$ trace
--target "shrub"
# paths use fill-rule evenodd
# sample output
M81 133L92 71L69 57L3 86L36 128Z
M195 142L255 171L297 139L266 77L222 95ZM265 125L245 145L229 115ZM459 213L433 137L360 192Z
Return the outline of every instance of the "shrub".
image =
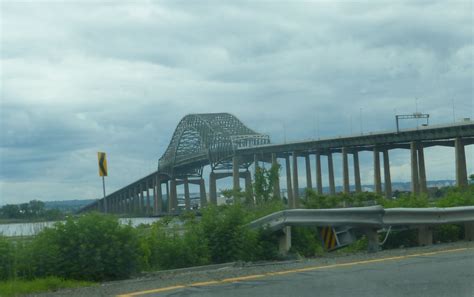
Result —
M245 224L249 221L249 212L240 204L225 206L210 206L203 210L203 214L201 220L202 231L207 241L212 263L220 263L239 260L250 260L255 259L255 255L260 253L258 245L258 232L250 230Z
M209 263L209 255L206 238L202 233L202 229L195 218L187 218L183 226L175 225L170 225L171 221L159 221L154 223L149 234L142 239L142 252L145 256L144 263L146 269L168 269L204 265Z
M90 213L76 220L70 219L63 223L57 223L54 228L44 229L33 241L30 247L30 260L32 264L32 273L35 277L56 276L71 279L97 281L127 278L138 269L139 242L134 229L128 225L120 225L116 217L94 213Z
M316 227L292 227L291 234L292 232L292 243L291 252L299 254L306 257L313 257L319 255L323 253L323 249L319 237L317 236L318 232Z
M471 185L465 189L456 188L452 188L448 190L444 197L440 199L436 202L436 206L441 207L467 206L474 205L474 185Z
M14 264L14 253L12 243L5 238L5 237L0 235L0 280L5 280L12 277L14 269L13 270Z

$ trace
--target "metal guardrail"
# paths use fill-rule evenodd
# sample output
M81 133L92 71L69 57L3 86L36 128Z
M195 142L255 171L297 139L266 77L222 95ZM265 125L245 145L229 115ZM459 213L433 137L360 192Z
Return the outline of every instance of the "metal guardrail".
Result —
M382 225L382 221L384 210L381 206L373 206L369 207L344 208L330 209L295 209L280 211L258 219L250 223L249 226L256 229L261 227L275 231L287 226L337 226L348 225L360 227L377 227Z
M388 226L407 225L434 225L438 224L461 223L474 221L474 206L467 206L465 207L435 208L398 208L386 209L383 219L383 223Z
M399 208L385 209L380 206L374 206L370 207L362 207L331 209L296 209L280 211L266 216L252 222L248 225L253 229L262 228L274 231L281 229L287 226L339 226L343 225L355 227L369 227L378 229L389 226L416 225L429 225L470 222L474 222L474 206L443 208Z

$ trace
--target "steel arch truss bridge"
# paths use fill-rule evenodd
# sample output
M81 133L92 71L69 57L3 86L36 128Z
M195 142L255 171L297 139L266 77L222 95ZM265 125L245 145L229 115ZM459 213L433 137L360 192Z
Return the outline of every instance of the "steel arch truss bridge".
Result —
M173 135L167 150L159 160L158 171L166 174L171 177L201 176L203 167L210 164L213 170L226 169L232 169L232 157L237 149L252 147L271 143L268 135L259 134L247 127L238 119L234 116L228 113L214 113L212 114L193 114L185 116L178 125ZM251 163L242 162L241 167L247 167Z

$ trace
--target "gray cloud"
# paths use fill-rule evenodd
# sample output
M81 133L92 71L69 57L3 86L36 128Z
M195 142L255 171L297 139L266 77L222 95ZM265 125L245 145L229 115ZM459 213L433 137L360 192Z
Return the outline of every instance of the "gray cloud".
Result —
M394 129L394 113L412 113L417 102L419 111L431 113L433 123L452 122L453 102L455 118L474 117L473 72L473 2L417 1L339 2L234 2L210 1L196 2L164 1L118 2L1 2L1 36L0 203L27 201L33 197L48 199L92 198L100 195L95 153L100 150L109 152L111 175L108 179L110 190L115 189L143 176L156 168L158 158L164 151L176 125L186 113L230 111L253 129L270 134L274 142L333 136L364 132ZM428 178L452 178L449 153L441 148L427 151ZM406 152L393 151L393 176L396 181L406 178ZM365 182L371 182L370 155L361 158ZM468 163L472 172L473 149L468 147Z

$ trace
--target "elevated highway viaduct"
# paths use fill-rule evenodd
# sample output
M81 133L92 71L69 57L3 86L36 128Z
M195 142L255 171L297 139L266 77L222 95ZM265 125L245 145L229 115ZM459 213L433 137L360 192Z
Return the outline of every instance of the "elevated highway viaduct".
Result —
M306 171L306 187L313 188L311 158L315 158L315 188L318 193L322 193L322 155L327 161L329 189L331 194L336 194L333 159L334 154L342 154L343 193L350 193L349 155L352 155L354 175L353 185L356 192L362 192L359 161L359 151L373 151L374 190L378 194L383 194L387 197L392 197L392 185L390 171L389 151L393 149L410 149L411 187L413 193L423 193L427 191L424 148L435 146L454 147L456 178L456 183L460 188L468 185L465 146L474 144L474 121L467 121L446 125L422 127L397 131L371 133L362 135L302 141L280 144L271 144L269 136L260 134L250 129L235 117L226 113L216 114L194 114L186 116L179 123L167 149L158 162L158 170L132 183L85 207L80 211L97 210L118 213L130 213L146 215L159 215L163 213L173 213L178 211L177 186L184 186L185 208L191 209L189 184L199 185L201 207L209 203L217 204L217 179L232 177L234 190L241 189L240 182L244 180L245 188L250 188L252 175L248 168L254 164L256 169L262 161L277 165L281 160L285 163L287 196L290 209L299 207L298 159L303 157ZM204 166L210 166L211 170L208 181L210 195L206 195L206 184L203 176ZM275 180L274 195L280 195L280 187L279 180ZM168 195L167 204L163 203L163 190ZM381 170L383 170L384 181L382 185Z

